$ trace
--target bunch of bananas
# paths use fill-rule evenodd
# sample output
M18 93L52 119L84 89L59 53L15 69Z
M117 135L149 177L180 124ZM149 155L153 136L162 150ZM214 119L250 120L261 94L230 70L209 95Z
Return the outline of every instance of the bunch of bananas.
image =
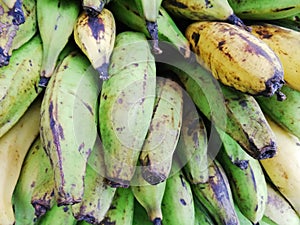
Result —
M122 225L201 225L300 225L300 179L298 175L300 164L300 63L297 59L300 48L300 0L273 1L235 0L54 0L0 0L0 160L0 225L69 225L107 224Z

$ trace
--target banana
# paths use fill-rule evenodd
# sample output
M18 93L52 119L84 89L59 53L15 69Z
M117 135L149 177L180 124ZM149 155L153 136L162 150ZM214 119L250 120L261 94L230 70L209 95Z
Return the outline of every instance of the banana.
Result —
M300 30L300 13L297 14L293 16L287 17L281 19L271 20L267 20L267 22L273 24L290 29L294 30L299 32Z
M149 218L145 209L135 198L134 205L134 212L132 225L139 225L143 224L144 225L153 225L153 224L149 219ZM158 224L154 224L155 225L160 225Z
M243 19L256 20L265 20L278 19L287 17L292 16L300 12L300 2L296 0L292 0L278 1L275 2L270 0L261 1L243 0L244 1L236 0L228 0L229 3L236 15Z
M144 18L148 32L153 41L152 48L153 46L153 52L156 54L160 54L163 52L162 51L158 45L158 27L157 20L159 12L160 7L162 2L162 0L134 0L135 3L137 7L139 14Z
M268 196L267 190L267 186L264 174L260 164L258 160L253 158L245 152L239 144L227 134L219 130L221 139L223 144L223 148L221 148L218 154L217 158L220 163L224 169L227 177L230 177L229 182L232 192L234 200L243 215L250 221L254 224L258 223L262 218L264 214L267 202Z
M208 144L208 136L206 128L203 120L190 96L184 92L183 99L183 109L182 124L179 139L175 150L179 160L183 168L185 175L190 183L204 183L208 181Z
M52 174L52 170L50 162L41 144L40 138L38 136L33 143L30 148L24 160L20 174L12 197L12 201L14 210L15 218L15 225L27 225L34 224L36 220L35 211L34 207L31 204L31 199L34 187L38 184L43 180L45 176L44 174Z
M19 120L5 135L1 137L0 142L0 159L2 159L0 166L0 170L2 174L0 182L0 224L11 225L15 224L15 217L13 209L12 196L22 169L22 165L27 153L30 149L31 145L39 135L40 117L39 115L41 106L41 98L39 98L34 101Z
M274 158L261 160L260 161L266 173L272 182L278 189L282 195L286 198L298 214L300 216L300 203L299 199L300 189L300 179L297 173L295 173L300 167L300 142L298 138L279 126L276 122L272 120L268 117L268 122L276 136L278 148L278 152Z
M263 112L283 127L296 136L300 139L300 128L299 124L300 120L300 115L299 111L300 107L300 92L286 85L284 85L281 90L286 96L286 100L280 102L273 96L270 98L266 99L262 97L257 97L256 99L260 106Z
M1 1L0 4L0 35L1 33L0 40L0 67L6 66L9 64L10 58L12 54L12 49L13 41L15 37L20 25L24 23L25 19L25 18L22 6L22 1L20 0L16 0L18 1L4 1L6 2Z
M114 224L115 225L132 225L133 223L134 209L134 196L130 188L117 188L113 199L111 205L104 218L100 223L100 225Z
M164 8L160 6L159 13L157 17L158 35L158 39L160 43L165 42L169 43L175 46L182 55L186 58L190 57L190 52L189 43L172 18ZM140 16L136 5L134 0L119 0L117 1L110 1L109 7L118 22L125 24L128 27L136 31L144 33L149 39L150 37L149 33L146 28L146 24L144 19Z
M109 10L104 8L96 17L90 16L86 12L82 12L79 16L74 26L74 38L76 43L82 51L88 58L93 66L98 72L101 79L108 79L108 69L110 61L110 57L112 53L115 41L116 33L116 26L114 16Z
M219 163L216 159L215 159L210 162L208 170L209 174L209 179L207 183L203 184L193 184L191 185L193 192L194 196L206 207L212 218L219 224L226 224L231 225L235 224L240 225L239 220L236 212L234 207L234 203L228 179L223 169Z
M54 204L52 208L42 217L37 221L36 225L51 225L55 224L64 225L76 225L77 221L73 216L71 210L71 206L67 205L68 206L59 206L56 204Z
M259 221L259 225L281 225L276 223L275 222L268 218L269 217L264 216L260 222Z
M162 224L167 225L179 224L182 225L193 225L195 222L195 209L192 190L190 185L188 181L185 177L182 170L178 170L166 179L166 187L162 202L162 207L161 205L163 216Z
M80 11L80 5L79 1L65 0L38 0L36 5L37 9L37 18L39 33L42 39L43 45L43 57L40 74L41 78L39 84L42 87L46 87L54 71L59 54L67 43L72 34L74 25Z
M37 32L37 15L36 4L36 0L23 0L22 9L24 13L25 18L25 22L22 24L20 24L12 43L12 48L11 46L12 51L13 51L19 48L30 40Z
M195 221L194 225L215 225L215 221L210 216L208 211L202 203L194 196L193 198L194 202L195 217Z
M291 206L288 202L277 189L270 184L272 183L267 183L268 198L265 211L264 216L281 225L298 225L300 224L300 220L299 216Z
M166 180L170 173L173 157L178 141L182 123L183 101L183 91L179 84L169 78L157 77L156 88L156 98L150 127L139 157L139 160L142 166L142 175L147 182L154 185Z
M93 16L97 16L97 14L101 13L104 7L105 6L111 1L109 0L82 0L82 7L89 15Z
M234 203L234 207L238 217L240 224L245 225L253 225L253 224L240 210L235 201Z
M284 80L287 85L299 91L300 91L300 83L299 79L300 63L297 59L298 54L299 50L296 48L300 48L300 32L268 23L264 23L262 24L255 24L251 25L251 33L265 42L275 53L279 58L282 64L284 71Z
M142 33L130 31L125 31L118 34L116 38L116 43L111 58L111 62L109 68L109 79L104 81L102 85L99 108L100 134L104 149L104 159L106 167L106 177L112 186L117 187L128 187L130 181L133 176L140 152L150 124L154 105L156 84L156 67L150 47L147 42L146 37Z
M166 181L164 181L154 185L149 184L148 182L144 180L142 173L142 167L144 166L138 165L135 171L134 177L132 178L131 185L131 189L133 194L135 198L142 206L146 211L148 216L148 220L152 222L153 224L157 225L161 224L162 219L163 221L162 204L163 198L165 194L166 185Z
M88 159L88 164L86 170L84 178L84 194L81 201L71 206L73 216L78 220L84 220L92 224L99 224L104 219L105 215L108 211L111 206L116 190L116 188L113 188L106 184L104 175L105 173L104 169L103 152L102 144L97 141Z
M282 65L278 57L270 47L264 42L250 33L238 27L228 23L222 22L201 21L190 24L187 28L185 34L191 45L191 49L195 52L197 61L211 71L212 75L223 84L234 88L239 91L255 95L272 96L275 92L280 100L284 97L280 90L284 82L284 74Z
M55 198L59 206L77 203L82 200L83 192L83 181L86 168L87 159L91 151L98 136L97 131L97 116L99 88L99 80L89 62L87 58L78 52L72 52L64 59L53 75L45 91L43 102L41 108L41 125L40 130L42 143L50 159L54 171L55 187ZM74 168L74 162L76 162L76 166Z
M217 127L227 133L241 145L250 156L259 159L272 157L276 152L276 146L274 134L270 128L260 107L253 96L240 92L234 90L224 85L216 83L211 75L207 70L196 63L189 63L183 60L179 61L174 60L174 66L169 66L169 68L177 74L186 90L202 113ZM211 150L211 154L215 154Z
M241 27L246 30L248 29L240 18L237 17L228 2L228 0L213 0L209 1L201 0L164 0L162 4L164 8L174 16L181 18L190 20L194 21L213 20L224 21L229 22Z
M28 42L14 53L8 66L0 68L0 137L4 135L20 118L25 112L29 106L37 97L41 92L42 89L38 88L39 74L42 58L42 44L39 36L36 36ZM35 53L28 56L28 52Z

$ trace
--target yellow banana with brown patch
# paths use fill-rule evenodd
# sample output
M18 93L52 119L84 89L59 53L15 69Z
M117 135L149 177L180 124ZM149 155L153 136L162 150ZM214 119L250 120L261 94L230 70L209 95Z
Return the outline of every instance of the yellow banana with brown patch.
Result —
M283 96L279 90L284 83L284 74L282 65L278 57L270 47L261 40L250 33L238 27L228 23L222 22L201 21L190 24L187 28L185 34L191 45L191 49L195 52L197 61L211 71L213 76L225 85L230 86L240 91L248 93L252 95L259 95L270 96L276 93L280 100Z

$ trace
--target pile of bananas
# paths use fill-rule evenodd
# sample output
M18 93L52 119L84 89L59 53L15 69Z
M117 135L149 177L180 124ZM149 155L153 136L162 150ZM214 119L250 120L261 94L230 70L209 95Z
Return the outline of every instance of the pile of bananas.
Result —
M161 225L300 225L300 178L298 174L300 167L300 63L298 59L300 50L300 0L277 1L231 0L56 0L0 0L0 221L0 225L58 224L142 225L150 224Z

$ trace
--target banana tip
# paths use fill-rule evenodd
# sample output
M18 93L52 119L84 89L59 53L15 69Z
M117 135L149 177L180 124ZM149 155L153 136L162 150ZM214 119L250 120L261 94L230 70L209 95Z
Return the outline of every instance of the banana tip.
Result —
M160 218L156 218L152 221L153 223L153 225L162 225L162 219Z

